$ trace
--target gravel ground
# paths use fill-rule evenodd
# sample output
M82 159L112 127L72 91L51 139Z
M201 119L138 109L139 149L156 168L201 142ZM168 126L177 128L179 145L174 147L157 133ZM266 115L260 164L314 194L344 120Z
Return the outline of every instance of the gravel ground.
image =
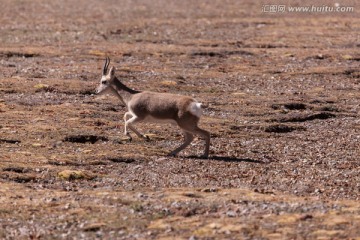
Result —
M341 6L354 6L354 12L344 13L267 13L268 4L232 1L84 1L3 1L0 11L0 226L0 239L159 239L164 238L205 239L355 239L360 236L359 174L360 124L359 19L357 15L359 5L354 1L343 2ZM175 93L192 96L205 106L200 126L211 132L211 149L209 159L199 159L204 147L202 139L197 139L177 157L166 156L182 142L181 131L172 125L138 124L138 129L150 136L149 142L136 138L128 143L123 134L123 115L126 109L115 96L95 96L95 89L101 77L101 69L106 56L110 57L122 82L133 89ZM290 6L305 6L309 2L296 1ZM324 6L335 4L324 0Z

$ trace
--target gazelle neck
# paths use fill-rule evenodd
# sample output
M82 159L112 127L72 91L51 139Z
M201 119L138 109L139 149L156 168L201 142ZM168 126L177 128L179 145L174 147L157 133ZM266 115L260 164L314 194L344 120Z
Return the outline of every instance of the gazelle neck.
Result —
M123 102L123 104L127 106L128 100L129 102L133 94L140 93L140 91L137 91L130 88L125 85L118 80L117 77L114 77L112 87L116 96Z

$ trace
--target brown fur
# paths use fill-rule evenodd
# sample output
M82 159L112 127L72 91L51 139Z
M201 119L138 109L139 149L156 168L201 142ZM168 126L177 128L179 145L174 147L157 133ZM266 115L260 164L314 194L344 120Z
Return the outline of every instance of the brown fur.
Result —
M176 121L176 122L189 116L189 111L186 110L191 102L196 102L194 98L167 93L158 93L145 91L138 94L134 94L131 99L128 103L128 108L133 111L133 113L141 119L143 119L148 115L154 118L163 119L172 119ZM196 117L190 113L192 116Z

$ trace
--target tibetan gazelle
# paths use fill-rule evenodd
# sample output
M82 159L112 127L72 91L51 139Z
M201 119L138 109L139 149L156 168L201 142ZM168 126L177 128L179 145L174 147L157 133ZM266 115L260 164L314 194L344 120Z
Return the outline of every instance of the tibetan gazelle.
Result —
M97 94L111 93L117 96L123 104L127 107L127 111L124 116L125 126L125 135L131 139L128 129L132 130L137 136L148 140L148 137L142 134L134 128L134 124L141 121L170 122L176 123L183 131L185 139L183 144L170 153L169 155L175 156L192 142L195 133L205 140L206 145L202 157L207 158L209 154L210 138L210 134L209 132L198 127L198 123L202 113L201 104L191 97L166 93L161 93L145 91L139 91L133 90L123 84L115 75L115 68L111 67L108 73L108 68L110 63L110 59L106 58L102 71L102 77L100 81L100 84L97 89Z

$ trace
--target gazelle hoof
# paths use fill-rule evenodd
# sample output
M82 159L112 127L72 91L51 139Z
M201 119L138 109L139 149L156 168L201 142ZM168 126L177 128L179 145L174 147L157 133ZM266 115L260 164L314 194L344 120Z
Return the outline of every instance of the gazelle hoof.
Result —
M127 141L131 142L132 140L132 139L131 135L127 132L125 132L125 136L127 137Z
M170 152L172 153L170 153L166 156L171 157L176 157L176 153Z

